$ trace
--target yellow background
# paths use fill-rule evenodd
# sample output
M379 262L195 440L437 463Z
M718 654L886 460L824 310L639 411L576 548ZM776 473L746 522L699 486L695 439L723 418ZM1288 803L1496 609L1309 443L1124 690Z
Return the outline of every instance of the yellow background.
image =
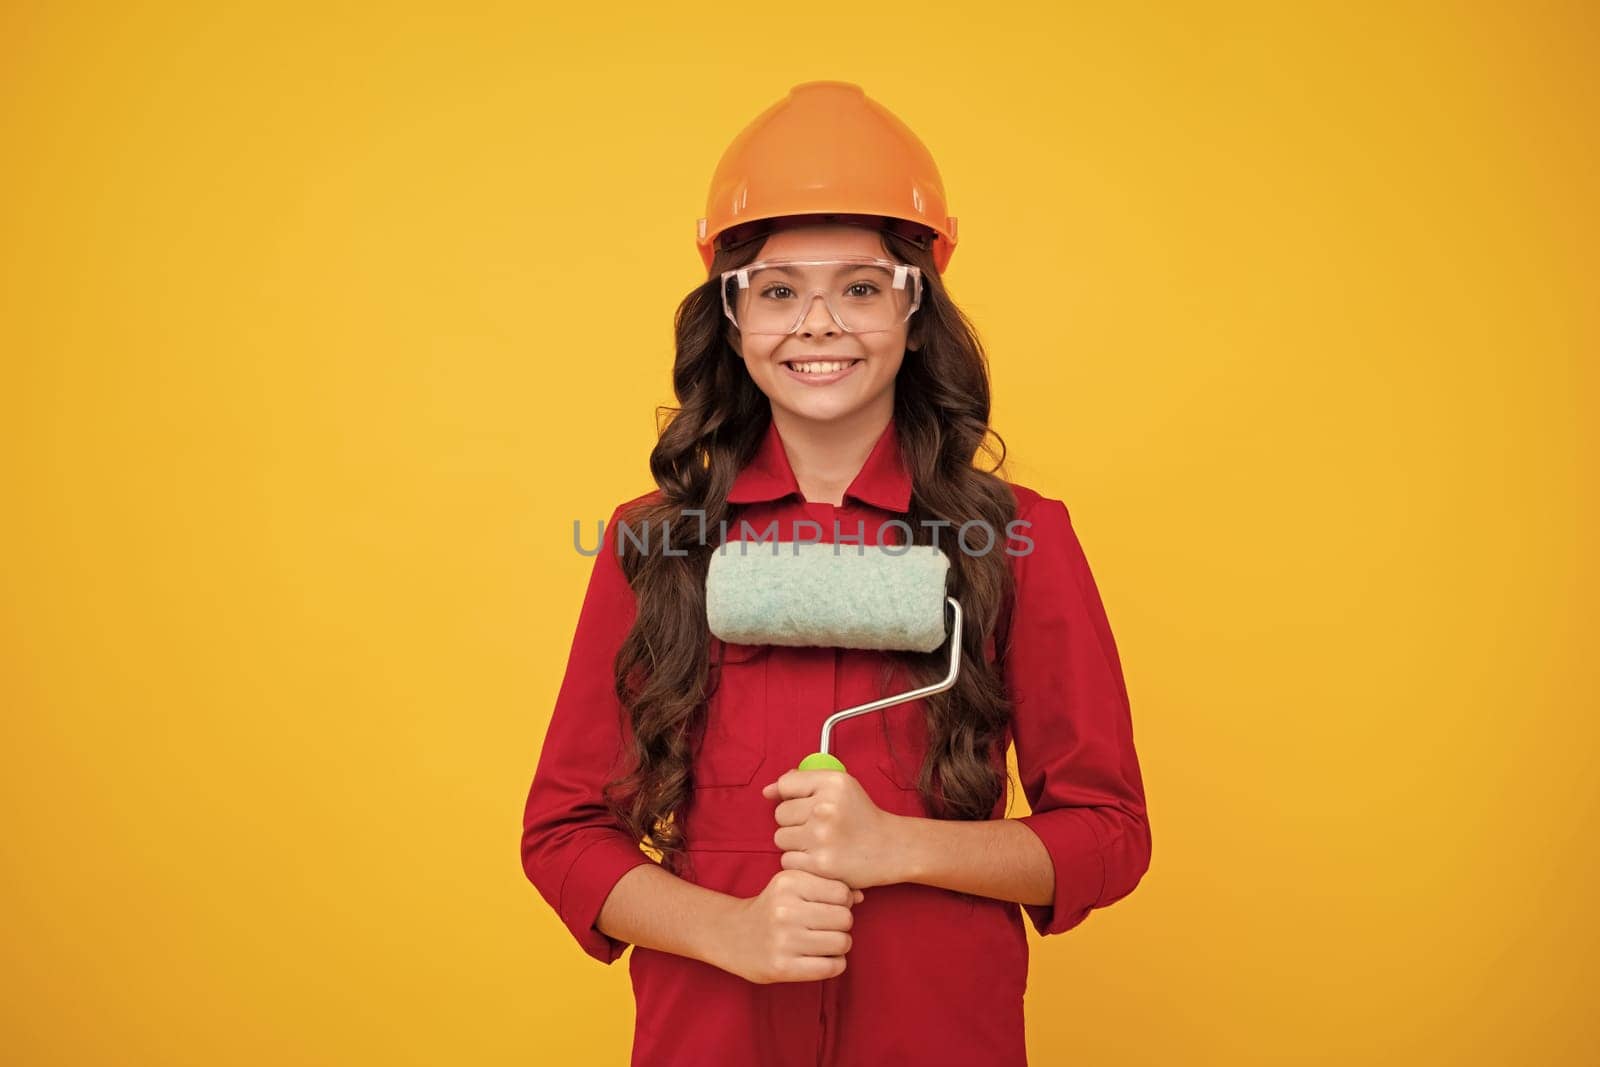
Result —
M1068 502L1094 567L1124 656L1153 825L1154 864L1137 892L1064 937L1033 942L1028 1041L1037 1064L1595 1062L1595 702L1596 20L1589 4L1159 6L826 5L74 5L12 2L0 7L0 360L4 863L0 1025L14 1063L626 1063L633 1014L625 961L605 969L580 952L517 866L519 819L590 564L571 549L571 526L647 489L655 404L670 402L671 312L703 275L691 241L715 160L741 126L799 80L853 79L917 130L940 162L962 239L946 280L987 341L1012 478Z

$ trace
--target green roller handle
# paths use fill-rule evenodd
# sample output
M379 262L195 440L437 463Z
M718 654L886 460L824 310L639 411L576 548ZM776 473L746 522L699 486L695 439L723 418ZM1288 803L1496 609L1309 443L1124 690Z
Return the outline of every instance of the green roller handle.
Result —
M803 770L821 770L846 771L843 763L836 757L830 754L818 752L807 756L800 763L798 769Z

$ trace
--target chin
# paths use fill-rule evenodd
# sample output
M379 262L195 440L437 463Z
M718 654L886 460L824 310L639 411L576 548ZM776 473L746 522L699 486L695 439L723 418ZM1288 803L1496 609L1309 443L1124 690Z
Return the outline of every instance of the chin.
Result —
M820 398L795 397L791 395L783 397L779 403L793 415L812 421L823 422L841 419L851 415L866 406L861 398L853 397L824 400Z

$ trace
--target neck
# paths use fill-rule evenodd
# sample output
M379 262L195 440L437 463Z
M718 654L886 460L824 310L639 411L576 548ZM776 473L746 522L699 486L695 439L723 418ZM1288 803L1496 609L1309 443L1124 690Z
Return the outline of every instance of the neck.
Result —
M893 412L893 393L887 393L887 404L864 409L844 418L823 421L806 419L776 407L772 408L772 418L778 429L789 463L806 501L813 503L824 502L837 506L842 505L844 492L859 473L872 449L889 423Z

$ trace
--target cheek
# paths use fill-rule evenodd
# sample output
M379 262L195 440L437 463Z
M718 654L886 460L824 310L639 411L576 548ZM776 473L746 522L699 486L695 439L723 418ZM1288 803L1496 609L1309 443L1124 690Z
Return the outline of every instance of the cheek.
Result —
M761 393L770 397L776 387L782 372L772 361L772 346L746 344L742 357L747 374Z
M747 368L753 376L759 376L764 373L769 373L774 365L772 360L777 344L770 340L758 338L745 340L742 346L742 357Z
M896 376L904 360L905 353L903 344L874 354L879 376L892 377Z

